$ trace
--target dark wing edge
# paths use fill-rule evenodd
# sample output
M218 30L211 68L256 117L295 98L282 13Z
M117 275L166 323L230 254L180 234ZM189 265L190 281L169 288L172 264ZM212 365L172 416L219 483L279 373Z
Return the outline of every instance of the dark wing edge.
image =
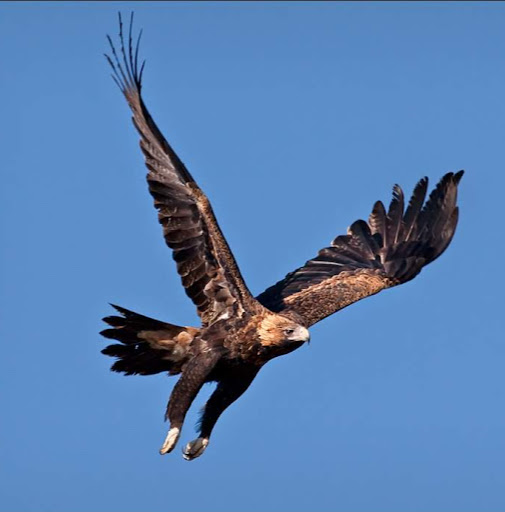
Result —
M143 73L145 61L139 65L139 47L142 30L134 44L132 35L133 13L131 15L127 43L124 35L122 18L119 12L119 52L115 47L111 38L107 35L112 55L105 55L113 71L113 78L128 102L133 114L133 122L141 137L140 144L148 170L147 179L150 192L154 199L154 204L158 211L158 219L163 228L164 239L171 249L186 292L196 306L203 323L210 323L229 308L237 306L239 315L253 299L245 284L229 247L217 223L208 199L197 185L183 163L163 136L146 108L141 94Z
M317 256L259 295L257 300L272 311L285 314L293 314L308 326L361 299L375 294L384 289L404 283L414 278L424 266L432 262L444 252L453 238L458 221L457 188L464 171L447 173L433 190L425 204L428 182L426 177L420 180L415 188L405 212L403 190L397 184L393 188L393 197L387 212L382 202L376 202L368 221L358 220L349 227L347 235L336 236L330 246L320 250Z

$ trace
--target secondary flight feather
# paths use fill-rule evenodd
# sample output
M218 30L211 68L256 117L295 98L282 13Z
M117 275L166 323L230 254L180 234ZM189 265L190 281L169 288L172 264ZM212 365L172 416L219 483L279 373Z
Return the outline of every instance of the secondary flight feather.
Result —
M176 446L187 411L205 382L216 382L217 386L202 412L198 437L183 448L183 457L190 461L202 454L208 445L213 428L222 412L245 392L262 366L272 359L297 349L309 340L309 327L328 316L357 301L413 279L424 267L443 253L453 237L458 220L457 190L463 171L446 174L427 198L428 179L424 178L418 183L406 208L403 190L396 184L393 189L393 198L388 209L379 200L374 206L367 222L358 220L352 224L345 235L338 236L316 256L256 297L252 296L218 224L209 201L156 125L145 105L141 92L144 64L138 65L140 35L134 45L132 33L133 15L125 38L121 16L118 49L109 39L111 54L106 56L113 71L113 76L130 107L148 172L147 181L166 243L171 250L185 291L196 307L201 323L199 327L178 326L141 315L115 305L118 314L103 319L110 326L100 334L119 343L106 346L102 352L117 359L111 369L129 375L149 375L164 372L180 376L170 396L165 415L171 426L159 453L169 453Z

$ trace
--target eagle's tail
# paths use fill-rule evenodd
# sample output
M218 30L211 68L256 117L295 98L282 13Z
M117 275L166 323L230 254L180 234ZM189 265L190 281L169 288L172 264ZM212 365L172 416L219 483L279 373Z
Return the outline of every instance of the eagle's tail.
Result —
M139 374L148 375L164 372L175 374L180 373L182 366L187 360L189 348L193 340L199 334L199 329L191 327L180 327L150 318L133 312L119 306L111 305L119 312L121 316L108 316L102 320L112 327L104 330L100 334L109 339L117 340L122 343L110 345L102 350L103 354L117 358L116 362L112 365L111 370L129 375Z

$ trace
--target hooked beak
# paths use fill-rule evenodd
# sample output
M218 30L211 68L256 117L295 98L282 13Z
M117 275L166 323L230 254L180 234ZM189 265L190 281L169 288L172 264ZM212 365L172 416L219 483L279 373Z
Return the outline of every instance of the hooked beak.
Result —
M297 339L300 341L310 343L310 335L309 330L302 326L299 326L299 334L297 335Z

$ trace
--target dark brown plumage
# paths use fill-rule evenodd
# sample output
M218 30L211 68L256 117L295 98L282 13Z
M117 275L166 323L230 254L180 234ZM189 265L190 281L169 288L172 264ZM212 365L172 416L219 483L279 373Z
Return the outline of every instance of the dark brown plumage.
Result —
M148 171L147 180L167 245L171 248L185 291L195 305L201 321L201 327L181 327L149 318L116 306L119 315L103 318L110 327L100 334L121 343L107 346L102 352L117 359L111 370L128 374L148 375L163 372L181 375L172 392L165 414L171 425L160 453L167 453L175 447L188 409L204 383L214 381L218 383L202 414L199 437L185 446L184 457L189 460L201 455L207 446L213 428L221 413L246 390L262 366L271 359L296 349L309 339L308 327L339 310L361 299L410 280L445 250L453 237L458 220L457 187L464 171L446 174L425 201L429 181L424 177L417 185L406 209L403 191L397 184L393 189L393 198L387 211L380 201L375 204L368 221L358 220L351 225L347 234L337 237L315 257L255 298L250 293L212 211L209 201L161 133L148 112L141 95L143 64L139 67L138 54L140 36L134 47L131 18L127 45L124 40L122 20L120 16L119 53L109 38L112 55L107 57L115 79L130 106Z

